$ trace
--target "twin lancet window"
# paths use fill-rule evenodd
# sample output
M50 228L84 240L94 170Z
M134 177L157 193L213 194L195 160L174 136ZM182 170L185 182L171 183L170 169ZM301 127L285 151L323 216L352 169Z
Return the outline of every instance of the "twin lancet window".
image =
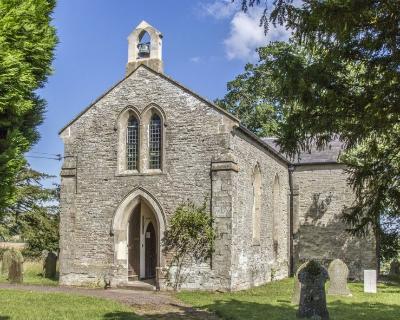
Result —
M156 114L151 117L149 132L149 169L161 169L161 118Z
M143 135L140 131L139 120L132 114L127 121L126 130L125 166L124 170L133 171L139 171L140 163L140 154L141 152L140 147L141 143L140 139ZM154 113L149 120L148 141L148 169L161 169L162 141L162 121L159 115Z
M130 117L128 121L127 132L126 144L127 164L127 169L130 170L138 170L139 148L139 131L138 122L135 117Z

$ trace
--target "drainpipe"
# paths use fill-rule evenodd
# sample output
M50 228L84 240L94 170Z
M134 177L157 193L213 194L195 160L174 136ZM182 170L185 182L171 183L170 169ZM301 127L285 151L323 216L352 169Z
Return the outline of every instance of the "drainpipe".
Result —
M288 169L289 179L289 187L290 191L289 204L289 229L290 227L289 234L289 275L291 278L294 274L294 270L293 241L293 229L294 229L293 225L294 221L293 216L294 207L293 203L294 203L293 197L294 199L293 180L293 172L296 168L292 165L289 165Z

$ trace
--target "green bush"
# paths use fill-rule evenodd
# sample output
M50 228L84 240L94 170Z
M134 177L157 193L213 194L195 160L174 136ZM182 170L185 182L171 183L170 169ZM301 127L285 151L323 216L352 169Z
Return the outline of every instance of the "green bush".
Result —
M202 262L210 258L214 250L215 233L212 224L213 221L210 215L206 210L206 206L198 207L194 204L190 202L185 204L179 205L172 217L168 228L165 232L163 242L165 252L172 255L169 268L176 267L176 271L174 275L174 280L171 284L176 291L185 279L181 272L184 265L196 262ZM167 280L171 280L170 274Z
M34 212L25 213L22 224L23 236L27 245L23 252L24 256L31 258L40 258L44 250L55 252L58 252L59 244L59 216L58 211L53 212L49 212L49 210L38 210Z

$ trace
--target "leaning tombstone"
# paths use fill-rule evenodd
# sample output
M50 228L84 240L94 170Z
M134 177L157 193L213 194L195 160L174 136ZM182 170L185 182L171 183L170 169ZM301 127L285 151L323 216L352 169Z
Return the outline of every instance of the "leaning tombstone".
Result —
M328 268L328 272L330 281L330 286L327 293L330 295L336 295L351 296L351 293L347 285L347 281L349 273L349 270L347 266L343 261L339 259L334 259L330 264Z
M299 308L297 314L298 318L308 318L324 320L329 320L329 314L326 303L325 283L328 278L328 274L327 270L314 260L311 260L299 273L298 277L301 284L301 288Z
M23 281L23 257L21 253L19 251L13 250L14 251L12 255L9 267L8 274L8 281L11 283L22 283Z
M376 270L364 270L364 292L367 293L376 293L377 291L377 275Z
M53 252L48 252L47 255L44 260L43 269L44 277L52 279L55 278L56 274L57 259L57 255Z
M294 277L294 286L291 303L294 304L298 305L300 300L301 283L299 282L298 275L301 270L306 266L308 262L306 262L301 265L298 268Z
M391 262L390 267L389 275L392 276L399 276L400 274L400 262L396 259L395 259Z

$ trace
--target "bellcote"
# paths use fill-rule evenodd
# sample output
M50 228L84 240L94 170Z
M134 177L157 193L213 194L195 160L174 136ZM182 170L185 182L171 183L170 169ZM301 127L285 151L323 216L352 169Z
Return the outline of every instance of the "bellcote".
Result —
M128 61L126 71L127 75L137 68L140 64L144 64L156 71L161 73L163 72L162 51L162 33L146 22L142 21L132 32L128 37Z

